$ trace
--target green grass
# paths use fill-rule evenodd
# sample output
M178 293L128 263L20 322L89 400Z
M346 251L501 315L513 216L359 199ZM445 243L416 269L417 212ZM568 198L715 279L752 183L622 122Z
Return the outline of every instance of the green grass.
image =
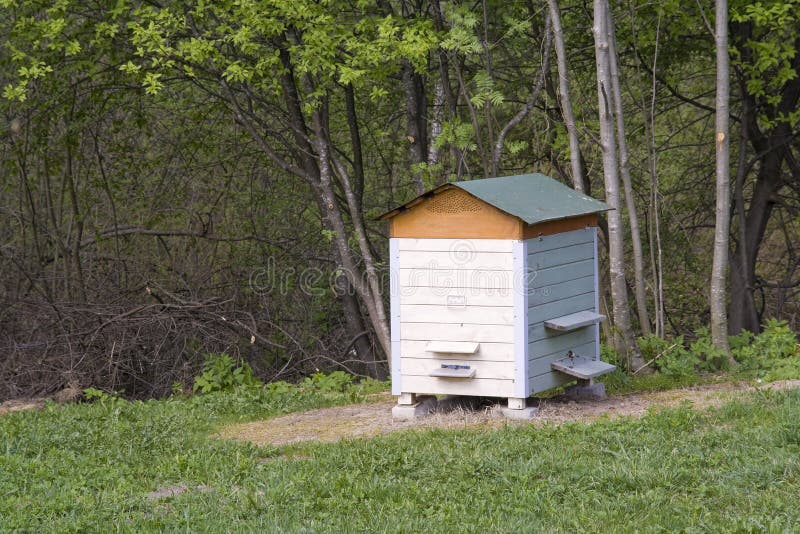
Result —
M0 416L0 529L42 532L172 531L252 531L527 532L536 531L665 532L796 531L800 529L800 392L759 392L713 411L700 413L687 407L652 413L643 418L554 427L510 426L496 430L422 431L399 432L375 439L266 449L207 437L220 424L353 400L353 394L292 391L279 394L239 393L140 403L112 400ZM158 487L186 485L184 494L153 501L147 495Z
M598 379L604 383L608 394L622 394L642 392L660 391L714 383L731 382L736 382L744 379L736 375L717 373L712 373L684 375L668 375L660 372L631 376L619 369Z

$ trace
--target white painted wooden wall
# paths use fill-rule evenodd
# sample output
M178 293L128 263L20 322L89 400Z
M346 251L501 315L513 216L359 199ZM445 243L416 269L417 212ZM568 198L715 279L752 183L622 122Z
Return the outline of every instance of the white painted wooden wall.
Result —
M392 331L393 393L399 396L401 392L490 396L514 396L515 361L514 348L514 264L512 250L514 241L486 239L429 239L391 238L390 243L392 283ZM438 353L427 351L426 347L431 341L476 342L480 344L476 354ZM430 372L441 367L442 363L468 365L476 370L475 378L467 380L429 377Z
M392 393L445 394L523 398L573 379L551 369L550 364L570 350L582 356L599 358L599 326L595 325L570 332L547 330L544 321L584 310L598 311L596 227L526 240L391 238L390 243L392 366ZM474 355L427 351L430 342L475 342L480 345ZM440 378L428 376L443 364L469 365L476 371L473 379Z

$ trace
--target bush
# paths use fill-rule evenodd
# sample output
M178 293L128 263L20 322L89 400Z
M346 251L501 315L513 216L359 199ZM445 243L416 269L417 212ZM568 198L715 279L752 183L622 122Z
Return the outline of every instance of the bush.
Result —
M682 336L672 339L664 339L654 335L649 335L638 339L640 349L645 362L652 362L652 366L662 374L675 378L686 377L696 374L696 368L701 361L691 352L686 350Z
M252 369L245 361L237 366L234 361L227 353L211 353L205 355L202 374L194 379L193 393L199 392L204 394L221 391L229 391L242 386L247 387L259 387L264 384L253 375Z
M770 319L765 323L763 332L755 337L751 332L746 332L730 338L730 343L733 356L741 365L743 371L753 372L760 378L771 380L787 379L800 377L800 354L798 350L797 338L785 321Z
M695 331L696 339L689 347L690 352L698 358L698 367L700 371L711 372L728 369L729 367L729 361L727 355L724 350L716 348L713 343L708 328L702 327Z
M334 371L329 374L325 374L320 372L315 373L305 379L301 385L306 388L319 391L325 393L337 393L344 392L349 389L353 382L353 376L341 371Z

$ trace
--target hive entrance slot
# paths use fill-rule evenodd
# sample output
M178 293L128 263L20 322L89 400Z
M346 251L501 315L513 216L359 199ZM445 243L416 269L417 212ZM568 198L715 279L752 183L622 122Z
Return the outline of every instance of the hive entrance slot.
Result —
M429 376L443 378L464 378L466 379L473 378L476 370L466 365L446 364L442 364L441 368L435 370L430 373Z

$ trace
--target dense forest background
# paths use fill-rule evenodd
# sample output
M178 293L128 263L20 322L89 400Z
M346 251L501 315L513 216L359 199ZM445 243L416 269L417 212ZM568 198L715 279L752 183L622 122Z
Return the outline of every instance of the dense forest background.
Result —
M599 117L593 6L587 2L332 0L147 1L0 0L0 392L0 399L91 386L136 397L163 395L192 383L207 353L226 352L245 362L264 380L292 379L317 370L344 369L363 376L386 377L388 275L386 227L374 217L426 189L448 181L541 171L572 186L577 165L585 191L605 199ZM621 99L616 115L627 148L619 155L630 181L622 211L629 304L636 336L693 339L709 324L709 288L715 220L715 60L713 2L627 1L611 4L609 20ZM800 216L800 53L800 1L730 1L730 220L727 297L730 332L757 331L769 317L784 320L797 332ZM612 307L607 279L601 306ZM633 249L633 233L640 237L641 254ZM577 132L578 144L571 147L569 131ZM610 344L615 325L603 330Z

